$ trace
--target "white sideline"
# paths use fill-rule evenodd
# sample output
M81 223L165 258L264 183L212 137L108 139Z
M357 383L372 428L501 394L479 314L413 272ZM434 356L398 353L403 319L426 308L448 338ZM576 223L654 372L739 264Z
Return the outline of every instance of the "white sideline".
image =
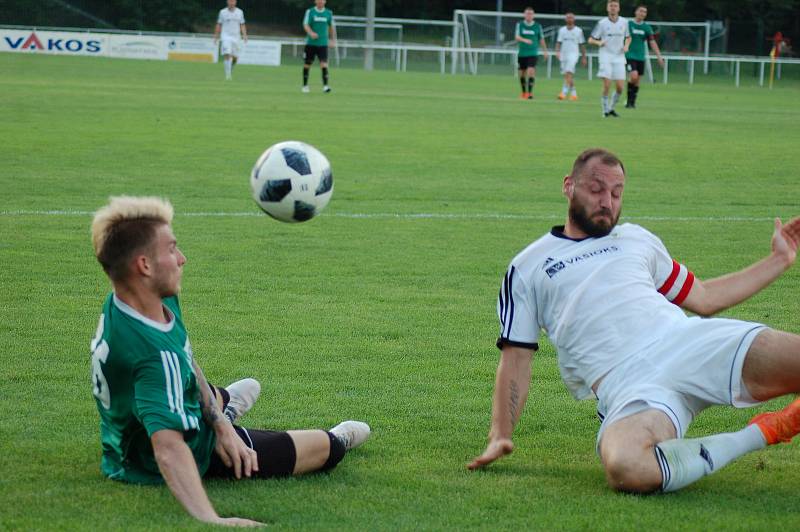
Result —
M560 220L564 218L564 214L550 214L534 215L491 213L359 213L338 212L320 215L320 216L354 219L466 219L529 220ZM622 216L621 220L668 221L691 222L758 222L773 221L775 217L719 216L651 216L647 215L637 216ZM0 217L45 216L92 216L95 211L67 210L12 210L8 211L0 211ZM257 211L235 212L214 211L204 212L177 212L176 216L197 217L259 217L265 215Z

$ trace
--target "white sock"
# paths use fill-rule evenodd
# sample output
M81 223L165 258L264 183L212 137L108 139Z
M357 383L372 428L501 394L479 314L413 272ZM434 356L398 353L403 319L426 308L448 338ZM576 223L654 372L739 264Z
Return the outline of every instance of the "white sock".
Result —
M608 96L605 96L605 95L601 97L601 101L602 107L604 113L608 113L609 109L608 104Z
M562 87L562 94L565 94L565 96L568 92L568 86L565 84L563 84Z
M706 437L693 439L675 439L662 442L655 446L656 457L662 472L662 491L669 492L678 490L722 468L735 459L750 452L766 447L766 440L757 425L751 425L737 432L718 434Z
M620 97L620 93L616 92L614 92L611 98L611 103L609 109L610 110L614 110L615 106L618 101Z
M570 92L572 96L577 96L577 91L575 86L573 85L571 88Z
M232 68L232 59L225 59L224 62L224 67L226 78L232 77L231 76Z

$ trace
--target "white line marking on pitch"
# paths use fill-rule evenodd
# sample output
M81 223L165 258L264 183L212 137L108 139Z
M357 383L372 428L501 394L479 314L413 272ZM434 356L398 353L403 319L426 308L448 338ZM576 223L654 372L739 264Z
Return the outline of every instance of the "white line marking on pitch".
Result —
M336 212L320 216L354 219L462 219L531 220L560 220L564 218L563 214L530 215L520 214L482 213L358 213ZM773 221L774 217L720 216L668 216L635 215L631 216L623 216L622 220L669 221L696 222L700 221L719 222L756 222ZM0 216L7 217L40 216L92 216L94 211L68 210L16 210L12 211L0 211ZM176 216L197 217L259 217L264 215L258 211L236 212L178 212Z

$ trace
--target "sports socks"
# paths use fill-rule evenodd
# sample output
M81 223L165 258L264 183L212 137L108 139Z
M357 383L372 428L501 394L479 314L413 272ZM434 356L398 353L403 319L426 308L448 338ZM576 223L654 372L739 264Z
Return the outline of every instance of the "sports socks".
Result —
M608 96L604 95L602 96L601 97L601 103L602 109L604 114L607 114L609 111L609 100Z
M307 86L308 85L309 69L305 68L303 68L303 86Z
M533 92L533 88L535 84L535 77L531 77L527 79L527 90L528 94Z
M519 78L522 92L524 93L527 92L526 87L526 79L524 76L520 76Z
M231 78L232 68L232 59L228 58L227 58L225 59L224 60L224 68L226 79L230 79Z
M627 103L634 106L638 95L639 87L638 85L633 85L629 83L627 87Z
M611 102L609 106L609 112L614 110L615 106L617 103L620 97L621 93L615 91L612 95L611 98Z
M328 74L328 68L326 67L321 69L322 71L322 75L323 85L327 86L329 77Z
M330 447L329 456L325 463L320 470L327 471L334 468L343 458L346 451L345 444L340 439L330 432L325 431L330 440Z
M700 479L717 471L744 454L766 447L767 443L759 427L755 424L733 433L724 433L696 439L675 439L662 442L655 446L655 453L662 475L662 491L669 492L678 490Z

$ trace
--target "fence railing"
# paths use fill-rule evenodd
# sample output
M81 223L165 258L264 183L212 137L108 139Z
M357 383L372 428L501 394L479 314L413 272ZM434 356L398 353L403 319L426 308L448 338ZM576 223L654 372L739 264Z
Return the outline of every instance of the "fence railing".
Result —
M347 59L351 50L389 51L395 71L407 72L409 52L431 56L429 62L437 63L440 74L461 72L477 75L481 65L508 63L509 73L516 74L517 50L507 48L472 48L409 43L375 43L369 44L359 41L339 41L332 48L333 63L338 66ZM665 65L661 74L661 83L668 84L670 74L670 64L685 62L689 84L694 84L696 77L696 65L699 61L704 65L709 63L726 64L730 66L735 85L741 86L741 64L753 64L758 70L758 86L765 86L766 67L774 61L769 57L739 56L695 56L671 54L664 55ZM200 39L210 39L212 34L164 32L147 32L103 29L37 27L0 25L0 30L5 29L36 31L53 31L102 34L147 35L173 37L192 37ZM251 36L251 40L268 41L291 49L293 57L298 57L305 45L305 38L275 38ZM780 58L775 61L777 79L781 79L782 67L788 65L800 65L800 59ZM597 54L589 53L587 69L588 79L593 79ZM544 66L547 79L552 77L555 59L550 53ZM656 74L652 68L647 68L648 78L655 83ZM470 56L474 60L466 61Z

